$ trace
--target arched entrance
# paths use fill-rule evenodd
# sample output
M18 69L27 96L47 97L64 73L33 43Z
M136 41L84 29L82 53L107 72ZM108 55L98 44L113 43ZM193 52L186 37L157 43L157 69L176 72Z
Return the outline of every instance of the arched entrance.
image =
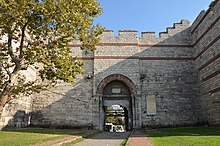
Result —
M105 106L104 113L105 111L104 126L104 130L110 132L123 132L131 130L131 122L129 122L129 119L128 112L127 108L122 106L123 105L114 105L116 104L109 106Z
M108 126L111 125L115 126L113 122L109 122L109 118L115 118L116 122L119 119L124 120L124 125L117 125L120 126L118 127L123 126L124 130L124 131L128 131L132 130L134 121L134 111L135 113L134 106L134 96L136 92L135 86L134 85L132 81L126 77L120 74L115 74L105 78L99 85L97 91L97 92L100 96L100 130L111 131L108 129L112 129ZM116 107L120 107L119 110L115 110L114 108L111 108L115 106Z

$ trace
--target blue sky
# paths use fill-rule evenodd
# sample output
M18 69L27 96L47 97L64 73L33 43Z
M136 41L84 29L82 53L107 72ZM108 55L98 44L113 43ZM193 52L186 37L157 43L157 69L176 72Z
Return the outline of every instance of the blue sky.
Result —
M118 30L136 30L140 32L149 31L155 31L157 34L166 30L166 27L170 27L176 22L180 22L181 19L187 19L192 23L199 14L202 9L206 10L211 2L211 0L97 0L100 2L103 9L103 14L95 19L95 23L99 23L103 25L108 30L114 30L116 35L117 35Z

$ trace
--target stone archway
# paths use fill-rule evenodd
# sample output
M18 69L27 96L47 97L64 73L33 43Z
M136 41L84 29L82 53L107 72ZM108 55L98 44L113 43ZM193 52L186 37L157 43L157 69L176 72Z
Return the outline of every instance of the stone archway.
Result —
M105 108L108 106L114 105L115 104L120 105L126 108L127 111L128 109L127 117L124 117L128 120L126 122L128 123L127 128L128 126L128 130L132 130L133 126L134 124L135 126L136 121L135 114L136 116L135 107L136 109L135 102L136 88L134 84L130 79L123 75L119 74L115 74L111 75L102 80L98 86L97 90L97 94L101 97L99 98L100 102L100 106L99 112L100 110L99 118L100 122L100 130L104 130L105 124L104 125L105 115Z
M130 79L125 76L121 74L114 74L112 75L111 75L105 78L100 82L98 86L97 91L98 94L102 94L103 92L104 86L105 88L107 84L115 80L121 81L127 85L130 90L131 94L131 95L135 95L136 93L136 89L135 85Z

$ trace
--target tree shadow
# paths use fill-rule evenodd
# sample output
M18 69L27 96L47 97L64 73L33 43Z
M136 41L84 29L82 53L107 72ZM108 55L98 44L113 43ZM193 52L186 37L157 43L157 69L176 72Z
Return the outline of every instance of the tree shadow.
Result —
M6 129L2 131L12 132L27 133L33 133L46 134L59 135L63 135L78 136L82 136L84 138L88 137L86 136L92 133L96 133L95 132L94 130L87 130L71 129L56 129L40 128L24 128L20 129Z

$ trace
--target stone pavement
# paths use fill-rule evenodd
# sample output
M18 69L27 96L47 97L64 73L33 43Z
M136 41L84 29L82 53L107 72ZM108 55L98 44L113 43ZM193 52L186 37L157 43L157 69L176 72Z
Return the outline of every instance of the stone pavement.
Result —
M126 137L131 133L129 132L118 133L114 132L103 132L101 133L100 133L93 137L85 140L76 144L73 145L76 146L119 146L124 139L125 141Z
M128 141L126 146L153 146L153 145L150 141L146 134L145 134L141 131L136 131L130 136L132 137L129 137Z

